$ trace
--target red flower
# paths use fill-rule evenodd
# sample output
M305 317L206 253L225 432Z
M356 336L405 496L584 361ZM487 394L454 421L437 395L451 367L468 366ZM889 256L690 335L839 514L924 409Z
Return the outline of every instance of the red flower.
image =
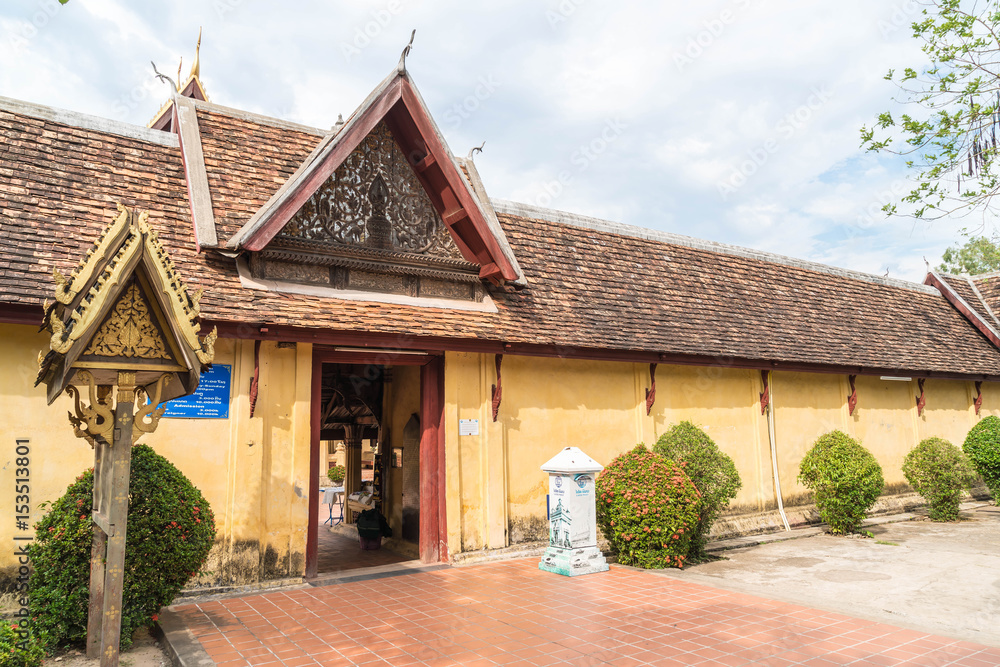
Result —
M153 614L150 618L154 621L158 621L158 614Z

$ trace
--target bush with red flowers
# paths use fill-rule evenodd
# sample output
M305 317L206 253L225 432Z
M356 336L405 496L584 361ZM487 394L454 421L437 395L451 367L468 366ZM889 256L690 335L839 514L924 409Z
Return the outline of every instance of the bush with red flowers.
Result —
M618 563L648 568L682 567L690 549L692 537L698 524L701 500L699 491L681 467L640 445L618 456L605 467L596 482L598 524L616 553Z
M44 639L31 625L30 619L20 619L22 620L9 623L4 620L0 620L0 667L41 667L45 656L44 647Z
M160 608L169 605L187 581L201 569L214 542L215 530L214 517L204 497L178 469L148 446L139 444L132 449L121 631L121 649L128 648L134 631L152 625ZM36 526L36 539L29 549L34 570L29 581L30 610L35 619L32 626L47 635L53 647L85 642L89 596L90 559L93 529L91 515L94 478L93 469L79 477Z

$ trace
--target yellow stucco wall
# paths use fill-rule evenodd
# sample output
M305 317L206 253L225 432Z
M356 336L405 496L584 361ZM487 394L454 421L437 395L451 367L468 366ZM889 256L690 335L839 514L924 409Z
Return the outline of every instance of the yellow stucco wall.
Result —
M699 367L659 365L656 371L656 398L651 415L655 430L655 437L649 437L648 442L653 443L670 427L682 421L689 421L704 429L722 451L731 457L740 472L743 485L731 506L751 511L762 510L773 496L773 477L769 463L769 446L766 418L761 415L759 406L760 376L758 371L716 367ZM638 378L644 390L648 386L648 367L640 365Z
M735 462L744 485L731 507L740 512L772 509L776 506L767 418L761 414L759 399L763 387L759 370L658 365L656 398L651 415L645 414L645 390L649 385L649 365L506 356L503 361L503 399L497 423L490 418L491 385L496 382L492 355L449 353L446 357L445 412L449 548L453 553L499 547L546 537L544 519L547 478L539 466L565 446L578 446L603 465L641 440L651 445L670 425L687 419L702 427ZM921 439L936 434L960 445L968 429L977 421L972 406L972 382L927 380L927 409L919 419L915 409L916 381L897 382L862 376L857 378L859 404L853 416L847 408L849 385L847 375L782 372L772 372L771 383L778 473L785 504L808 502L808 491L797 482L800 460L819 436L837 428L861 440L880 460L890 492L902 489L905 482L901 470L903 457ZM1000 387L986 382L983 415L1000 410ZM459 419L479 419L480 434L459 436Z
M565 446L578 446L602 464L641 441L651 445L671 424L688 419L705 429L736 464L744 484L733 505L743 512L772 508L774 496L767 422L758 405L762 385L759 371L714 367L658 366L656 402L650 415L645 414L645 391L649 384L649 364L586 361L506 355L503 361L503 399L497 423L491 419L491 386L496 382L493 355L448 352L445 359L446 494L449 550L456 553L545 538L546 476L539 467ZM144 440L176 465L204 492L216 514L218 535L210 566L219 582L242 583L303 573L308 518L311 345L261 344L259 392L255 417L249 417L249 386L253 373L254 341L220 339L215 362L233 365L229 420L166 419ZM848 415L846 375L773 372L771 381L779 475L786 504L804 500L804 490L796 481L800 459L820 434L839 428L860 439L879 458L888 484L902 484L901 460L919 439L936 435L960 444L977 418L972 407L973 382L929 380L925 383L927 407L922 417L915 414L916 381L898 382L858 376L858 410ZM6 438L0 468L0 488L14 489L15 439L31 440L31 523L40 519L38 503L56 499L82 470L92 466L92 449L74 436L65 415L71 404L65 396L46 407L43 388L33 388L37 353L47 345L46 337L27 325L0 325L0 418ZM408 417L419 410L419 367L395 368L389 410L390 443L397 446ZM1000 414L1000 384L984 383L983 415ZM398 529L397 472L390 473L390 518ZM478 419L480 434L459 436L459 419ZM16 526L0 523L0 538L11 544ZM0 556L0 573L14 564L8 552Z
M394 538L401 538L403 526L402 505L403 479L402 468L391 467L392 448L404 448L404 456L413 456L416 452L406 451L405 447L419 449L419 444L404 443L404 430L412 415L420 413L420 366L398 366L392 368L392 382L386 402L389 450L385 453L390 457L387 477L388 487L385 491L385 506L384 511L392 529Z
M855 386L858 393L858 405L849 420L850 428L847 432L858 440L874 454L880 465L887 485L897 485L905 482L901 469L903 459L918 441L914 392L915 382L886 381L875 377L860 376L856 380Z
M44 386L33 387L38 370L37 357L42 348L48 349L46 335L37 333L37 327L0 324L0 423L3 435L2 455L0 459L0 487L6 495L0 497L6 519L0 525L0 540L6 545L12 545L14 537L33 534L17 530L11 510L15 503L16 439L29 439L30 505L30 521L32 525L44 515L38 504L59 498L80 473L93 466L93 451L85 441L75 437L66 416L73 408L72 401L64 395L60 397L50 406L46 406ZM11 549L5 549L0 552L0 572L14 565Z
M602 463L641 440L643 423L636 401L635 367L631 364L506 356L502 368L503 400L497 423L492 422L490 405L492 384L496 383L493 355L448 353L445 365L445 398L447 501L450 551L454 552L503 547L506 543L540 539L548 533L544 518L548 479L539 467L565 446L577 446ZM459 419L479 419L480 435L458 436Z
M847 391L846 379L842 376L802 373L772 372L771 377L771 398L774 409L774 426L779 478L785 503L793 503L804 499L808 492L797 480L800 461L819 436L834 430L849 431L848 416L846 403Z
M922 415L917 419L918 435L921 440L930 437L940 437L960 446L969 430L978 420L973 407L974 391L974 384L970 382L928 379L924 385L926 405ZM913 397L912 401L915 407L915 397L920 394L915 380L911 387Z
M177 466L205 495L216 515L217 537L209 565L214 581L236 583L301 574L304 568L309 482L311 344L280 348L273 341L261 344L259 394L255 418L249 419L249 387L253 372L253 341L221 339L216 342L216 363L233 365L229 419L162 419L156 432L141 439ZM0 324L0 376L4 377L0 414L7 440L0 467L0 484L13 489L14 438L29 437L32 446L31 479L32 524L42 516L37 504L57 498L81 472L93 466L93 451L84 440L75 438L65 413L72 407L65 395L46 407L43 387L33 387L37 353L47 346L47 338L33 327ZM11 522L0 526L0 538L10 544L15 533ZM0 572L14 564L6 552L0 558Z

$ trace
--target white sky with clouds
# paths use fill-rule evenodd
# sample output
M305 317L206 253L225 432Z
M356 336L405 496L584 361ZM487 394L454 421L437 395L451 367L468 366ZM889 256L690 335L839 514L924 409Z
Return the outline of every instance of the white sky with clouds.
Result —
M153 77L149 61L174 76L181 56L186 79L200 25L203 29L201 77L213 102L325 128L349 114L395 65L413 27L418 31L407 65L453 151L460 156L485 140L485 151L475 160L491 195L880 274L922 282L925 256L935 265L944 249L960 239L958 230L981 220L921 222L884 218L880 205L907 190L902 163L861 153L858 129L888 107L896 89L882 78L888 69L919 65L924 59L908 28L920 10L915 0L843 0L833 3L767 0L601 2L597 0L496 0L486 3L420 0L316 0L281 4L268 0L173 0L167 3L127 3L122 0L3 1L0 12L0 95L140 124L148 123L168 94Z

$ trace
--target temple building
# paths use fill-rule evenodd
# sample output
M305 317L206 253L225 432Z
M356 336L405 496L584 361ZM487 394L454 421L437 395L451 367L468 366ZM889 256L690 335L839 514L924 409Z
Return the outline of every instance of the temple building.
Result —
M0 409L5 440L0 487L15 488L15 443L30 447L31 523L43 516L38 503L55 499L93 460L93 452L68 424L69 396L47 405L44 389L34 386L39 356L50 348L49 334L39 330L55 272L68 277L121 205L143 211L187 286L200 289L201 333L218 329L213 368L202 376L202 397L177 404L144 441L173 462L202 490L215 512L218 530L210 584L233 585L317 575L321 524L319 488L338 446L347 469L345 492L365 491L390 522L395 547L431 564L499 554L547 542L545 461L566 446L576 446L602 464L639 442L651 444L672 424L687 419L703 427L736 464L744 485L718 530L763 530L810 519L809 496L796 479L801 458L819 435L838 428L857 438L877 456L887 479L884 507L913 500L900 469L904 455L924 437L939 436L959 444L979 418L1000 412L1000 278L929 275L923 285L489 197L472 158L453 154L402 61L346 119L322 130L209 102L196 66L147 128L0 97L0 375L5 383ZM17 562L9 549L0 559L0 572L11 578ZM11 520L0 526L0 538L10 545L18 530Z

